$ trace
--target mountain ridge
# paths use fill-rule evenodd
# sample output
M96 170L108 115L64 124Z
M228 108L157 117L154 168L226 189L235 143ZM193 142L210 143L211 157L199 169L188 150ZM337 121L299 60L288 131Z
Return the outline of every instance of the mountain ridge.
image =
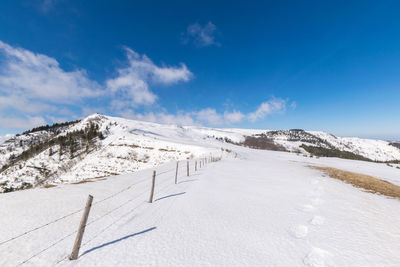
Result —
M6 192L40 186L51 185L61 183L76 183L90 181L113 175L123 174L157 166L166 162L182 160L206 155L212 153L226 153L237 145L256 148L292 152L309 156L330 156L381 162L396 162L400 160L400 147L393 142L352 137L338 137L321 131L307 131L299 129L273 131L257 129L211 128L196 126L165 125L156 123L132 120L98 114L93 114L81 120L41 127L16 135L0 144L0 192Z

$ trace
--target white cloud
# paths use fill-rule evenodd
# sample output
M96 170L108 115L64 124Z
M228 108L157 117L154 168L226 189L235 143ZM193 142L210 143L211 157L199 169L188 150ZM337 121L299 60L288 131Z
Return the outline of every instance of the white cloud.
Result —
M252 122L254 122L260 119L262 119L271 114L276 113L280 113L285 111L287 102L286 100L279 98L272 98L271 100L261 103L261 104L257 109L257 110L249 114L248 115L248 119Z
M127 58L127 66L116 69L116 76L106 80L105 84L100 84L90 79L85 70L81 69L66 71L60 67L59 63L56 59L42 54L34 53L26 49L10 46L0 40L0 112L9 114L15 111L21 116L25 116L25 122L28 115L33 116L47 112L46 116L51 122L55 117L65 118L65 114L71 119L81 115L80 109L84 115L90 110L96 110L106 113L109 109L120 111L136 106L154 104L157 99L157 95L149 89L153 84L166 85L189 81L193 76L185 64L175 66L155 65L146 55L140 55L129 48L124 48ZM98 97L104 104L99 106L88 105L87 99ZM20 123L7 124L5 120L1 120L0 125L9 128L19 128ZM173 121L171 117L163 115L163 121ZM30 127L33 123L27 123L25 127Z
M233 112L226 111L222 114L217 113L216 109L210 108L206 108L194 113L195 116L198 122L204 122L210 125L226 125L238 123L242 121L244 119L245 115L239 111L234 110Z
M69 120L69 118L65 117L59 117L51 116L47 116L49 120L53 123L60 123L65 122Z
M22 98L28 102L43 101L60 104L71 104L84 98L97 96L102 93L97 83L90 80L84 70L76 70L68 72L61 69L58 62L53 58L40 54L36 54L22 48L15 48L7 44L0 41L0 55L2 55L2 59L0 63L0 94L4 97L13 100Z
M169 124L188 125L192 125L196 124L191 116L187 114L173 114L159 113L154 115L158 118L158 121L162 123Z
M206 25L202 26L200 24L196 23L188 26L183 40L185 44L191 42L200 47L210 46L215 45L219 45L219 44L215 39L216 27L213 23L209 22Z
M263 119L269 115L277 113L284 113L286 109L287 100L275 97L260 104L258 108L253 112L245 114L240 111L235 110L231 111L226 110L222 113L218 113L216 109L210 107L196 111L184 112L179 112L176 114L172 114L165 112L158 112L136 113L133 110L129 109L122 110L118 112L119 115L129 119L133 119L167 124L190 125L226 126L239 123L245 120L252 122Z
M195 115L198 121L205 122L208 124L213 125L219 125L223 124L223 116L217 113L215 109L211 108L205 108L207 109L203 109L195 113Z
M129 66L117 69L117 77L106 80L106 86L116 97L113 102L112 106L117 109L122 109L125 107L143 105L148 105L152 104L156 101L157 97L149 88L149 84L153 82L167 85L176 83L182 81L189 81L193 75L188 69L185 64L181 63L179 67L173 67L164 66L160 67L155 64L145 55L140 55L131 49L126 47L125 49L128 60L128 65Z
M233 124L241 122L245 117L245 116L242 112L234 110L234 111L231 112L225 111L223 116L224 116L225 121L227 121L229 123Z
M124 48L127 59L127 65L117 69L115 77L107 79L104 84L100 84L90 79L85 70L80 69L69 71L63 70L56 59L21 48L17 48L0 41L0 127L5 127L9 129L26 129L45 124L49 121L56 122L63 120L73 119L96 112L106 113L110 111L128 118L171 124L190 125L204 124L215 126L222 126L240 123L244 120L254 122L274 113L283 113L286 109L287 101L279 98L273 98L263 103L253 112L245 114L238 110L226 110L220 114L216 109L209 107L197 111L181 112L171 114L164 111L138 113L134 111L137 107L154 104L158 96L150 89L154 85L171 85L176 83L189 81L193 75L183 62L176 66L157 65L145 55L141 55L129 48ZM94 105L86 101L98 97L100 105ZM296 108L293 101L291 107ZM209 45L213 39L209 39Z
M157 113L150 112L141 114L139 113L135 113L131 110L125 110L124 112L118 113L122 116L129 119L140 120L144 121L160 123L167 124L188 125L192 125L196 124L190 114L188 113L169 114L164 112L155 112Z
M14 117L8 117L6 118L2 116L0 118L0 125L4 125L8 128L25 130L26 129L30 129L39 126L45 125L47 124L44 118L40 116L27 116L26 118Z
M79 106L87 98L91 98L103 95L105 92L98 83L89 79L85 70L80 70L66 71L61 68L57 60L42 54L34 53L26 49L14 47L0 41L0 111L3 117L0 121L0 126L18 129L25 129L47 123L39 114L55 115L64 112L65 108L64 105L72 105ZM3 114L13 114L20 117L9 118Z
M10 108L14 109L16 111L29 114L37 114L44 111L49 112L54 112L58 110L55 106L47 104L41 101L34 101L27 98L23 95L14 94L4 96L0 95L0 111L3 109Z

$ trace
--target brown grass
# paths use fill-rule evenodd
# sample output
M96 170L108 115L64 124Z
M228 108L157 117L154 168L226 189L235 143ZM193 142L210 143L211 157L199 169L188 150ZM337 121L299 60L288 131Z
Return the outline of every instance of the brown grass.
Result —
M170 150L162 148L157 149L162 152L176 152L176 150Z
M387 196L400 199L400 187L384 180L376 178L372 176L346 171L330 167L308 166L314 169L320 170L324 172L328 175L333 178L338 179L351 184L357 187L362 188L371 193L378 193Z
M77 182L73 182L72 184L82 184L91 182L95 182L93 180L89 179L85 179Z
M70 184L81 184L93 182L104 180L107 180L107 178L104 178L108 176L100 176L98 177L85 179L77 182L73 182Z
M42 186L44 187L42 188L51 188L56 187L56 185L50 184L46 184Z

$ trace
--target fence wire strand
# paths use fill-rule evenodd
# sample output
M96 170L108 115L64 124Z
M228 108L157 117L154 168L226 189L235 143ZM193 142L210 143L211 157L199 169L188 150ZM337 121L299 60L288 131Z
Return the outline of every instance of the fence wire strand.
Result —
M41 229L58 222L62 220L72 216L82 211L86 208L82 208L80 209L70 213L51 221L27 231L24 232L16 236L10 238L6 240L0 242L0 246L4 244L8 243L21 237ZM115 197L120 194L128 190L134 186L146 181L147 179L143 179L139 181L134 183L111 195L105 198L98 201L94 202L92 206L94 206L110 199Z

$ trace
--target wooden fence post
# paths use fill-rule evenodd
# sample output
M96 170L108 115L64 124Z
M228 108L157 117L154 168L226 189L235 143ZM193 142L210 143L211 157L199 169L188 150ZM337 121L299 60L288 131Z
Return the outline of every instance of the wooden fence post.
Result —
M82 240L86 225L93 199L93 195L89 195L87 201L83 215L81 219L79 227L76 238L74 244L72 252L69 258L71 260L75 260L79 257L79 252Z
M189 159L187 162L187 176L189 176Z
M175 182L176 185L177 183L178 169L178 167L179 161L177 161L176 166Z
M152 179L152 185L150 195L149 203L152 203L153 202L153 198L155 185L156 172L154 169Z

